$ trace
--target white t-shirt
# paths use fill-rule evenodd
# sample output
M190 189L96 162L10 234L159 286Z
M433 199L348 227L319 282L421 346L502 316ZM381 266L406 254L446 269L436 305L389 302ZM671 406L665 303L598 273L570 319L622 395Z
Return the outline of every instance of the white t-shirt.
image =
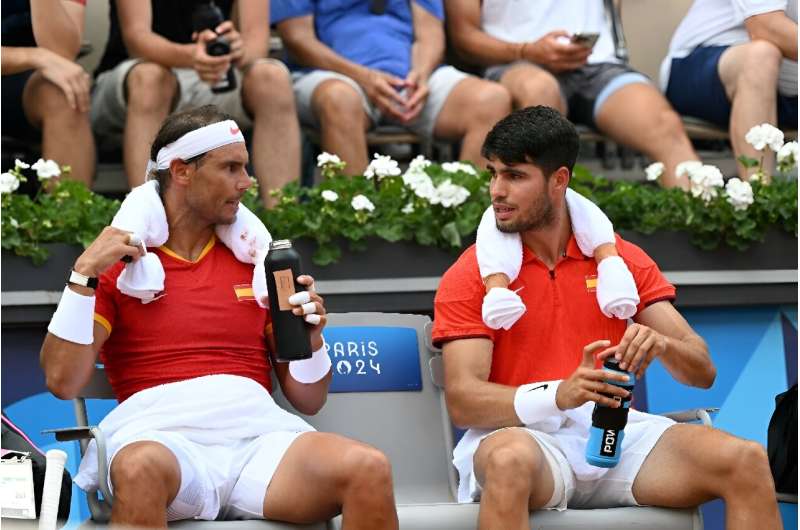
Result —
M537 40L550 31L563 30L571 34L578 32L595 32L601 34L588 60L589 64L607 62L619 62L615 55L610 21L606 20L603 0L482 0L482 27L485 32L494 37L509 42L529 42Z
M676 30L671 41L668 54L662 63L660 71L660 86L665 92L668 84L672 59L686 57L698 46L731 46L748 42L750 38L744 25L745 18L774 11L785 11L790 18L797 22L797 0L785 0L695 0L685 17ZM782 63L779 81L779 92L784 95L797 96L797 62L785 60Z

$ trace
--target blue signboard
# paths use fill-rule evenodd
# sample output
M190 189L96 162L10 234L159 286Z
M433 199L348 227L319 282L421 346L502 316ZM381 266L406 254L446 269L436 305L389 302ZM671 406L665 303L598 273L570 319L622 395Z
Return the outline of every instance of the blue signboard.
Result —
M324 330L324 335L333 367L333 377L329 392L376 392L399 391L421 391L422 387L417 334L415 328L395 327L352 326L354 327L329 327Z

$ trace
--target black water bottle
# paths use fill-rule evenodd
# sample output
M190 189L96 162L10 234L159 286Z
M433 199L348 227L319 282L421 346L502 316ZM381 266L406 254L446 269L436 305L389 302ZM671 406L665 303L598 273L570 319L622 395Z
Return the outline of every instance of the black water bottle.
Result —
M595 405L592 415L592 422L589 439L587 443L585 456L588 463L594 466L608 468L615 467L620 460L622 443L631 400L631 396L623 398L608 396L620 401L620 405L617 409L598 404ZM604 370L623 374L628 376L629 380L625 382L606 380L607 383L623 388L632 394L635 384L635 373L620 369L617 359L611 358L605 360L603 366Z
M270 249L265 260L266 277L273 331L276 347L276 360L283 362L306 359L312 357L312 352L309 331L303 316L295 315L292 311L293 306L288 302L288 298L297 292L305 291L306 287L298 283L296 279L302 272L300 255L293 248L290 240L275 240L270 243Z
M192 14L192 19L193 31L199 33L204 30L209 29L215 32L217 27L225 21L222 12L213 0L209 1L201 1L196 5ZM220 56L229 54L231 51L230 41L223 35L221 35L206 43L206 53L211 56ZM211 88L212 93L222 93L230 91L237 87L236 77L234 71L234 66L230 65L225 78Z

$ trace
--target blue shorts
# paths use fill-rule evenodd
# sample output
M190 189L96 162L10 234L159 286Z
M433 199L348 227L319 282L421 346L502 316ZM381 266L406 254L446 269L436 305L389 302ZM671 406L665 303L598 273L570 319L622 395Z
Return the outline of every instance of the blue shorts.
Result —
M718 63L727 46L714 46L710 47L699 47L683 58L672 59L669 81L666 93L667 98L678 113L702 119L727 129L731 110L731 105L718 72ZM785 128L797 128L798 98L777 95L778 126Z

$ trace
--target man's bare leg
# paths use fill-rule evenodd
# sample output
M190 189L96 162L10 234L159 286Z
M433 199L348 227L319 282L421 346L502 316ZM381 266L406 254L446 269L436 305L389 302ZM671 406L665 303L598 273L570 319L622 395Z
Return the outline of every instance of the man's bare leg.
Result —
M765 530L780 530L782 526L776 499L775 489L765 449L758 443L737 438L722 431L702 426L690 425L675 425L666 431L646 459L633 484L633 495L639 504L669 507L693 507L716 498L724 499L726 507L727 530L741 530L757 528Z
M126 527L167 528L167 508L178 494L181 482L180 466L174 454L162 444L150 441L134 442L120 450L113 459L110 473L114 496L111 519L112 524Z
M254 63L244 76L242 83L242 95L244 108L253 116L254 123L253 134L253 168L259 184L262 201L267 208L275 206L275 199L270 196L269 190L278 189L300 177L300 131L290 76L286 68L270 62L261 61Z
M42 129L42 156L47 159L52 159L62 165L68 165L72 168L70 179L81 181L91 188L95 171L95 146L89 121L88 113L73 109L69 106L62 90L44 78L40 73L35 72L26 84L23 94L23 107L31 123Z
M343 528L347 530L389 530L399 528L393 494L390 463L383 453L362 443L329 433L310 432L298 437L283 457L269 485L264 499L263 514L265 518L300 524L324 521L340 513L343 517Z
M458 159L471 161L477 165L482 161L481 148L487 134L498 120L503 118L511 112L511 99L506 89L500 84L472 77L468 77L460 81L450 92L436 120L434 131L436 137L452 139L461 139L461 151Z
M161 124L171 110L178 91L178 84L174 75L169 69L154 63L142 62L132 67L126 78L127 110L123 141L123 162L129 185L132 188L144 182L147 162L150 158L150 147Z
M478 482L482 487L479 516L478 528L482 530L494 529L529 530L529 512L533 509L541 508L552 498L554 487L553 473L539 445L533 437L521 429L506 429L492 435L483 440L474 456L474 471Z
M777 125L777 82L782 55L780 50L772 43L762 40L758 40L728 48L721 56L718 65L718 72L732 106L730 117L730 137L736 158L742 155L759 160L764 156L764 171L770 177L775 165L775 155L769 151L765 156L745 141L745 135L753 126L765 123ZM755 170L747 170L739 164L739 176L744 179Z
M685 177L679 181L675 176L675 167L683 161L699 159L683 127L682 120L659 91L648 83L633 83L624 86L609 96L597 113L596 122L598 129L617 142L644 153L650 158L664 163L665 168L660 183L665 187L681 187L688 190L689 182Z
M509 68L502 76L500 80L501 84L508 89L512 96L514 108L525 108L530 106L543 105L557 109L563 116L567 111L567 104L562 95L558 81L550 72L538 66L528 63L520 63Z
M338 79L329 79L319 84L314 91L311 101L313 112L320 124L321 146L324 151L338 155L347 165L344 171L350 175L362 174L368 165L366 132L371 124L363 106L361 94L346 82Z

